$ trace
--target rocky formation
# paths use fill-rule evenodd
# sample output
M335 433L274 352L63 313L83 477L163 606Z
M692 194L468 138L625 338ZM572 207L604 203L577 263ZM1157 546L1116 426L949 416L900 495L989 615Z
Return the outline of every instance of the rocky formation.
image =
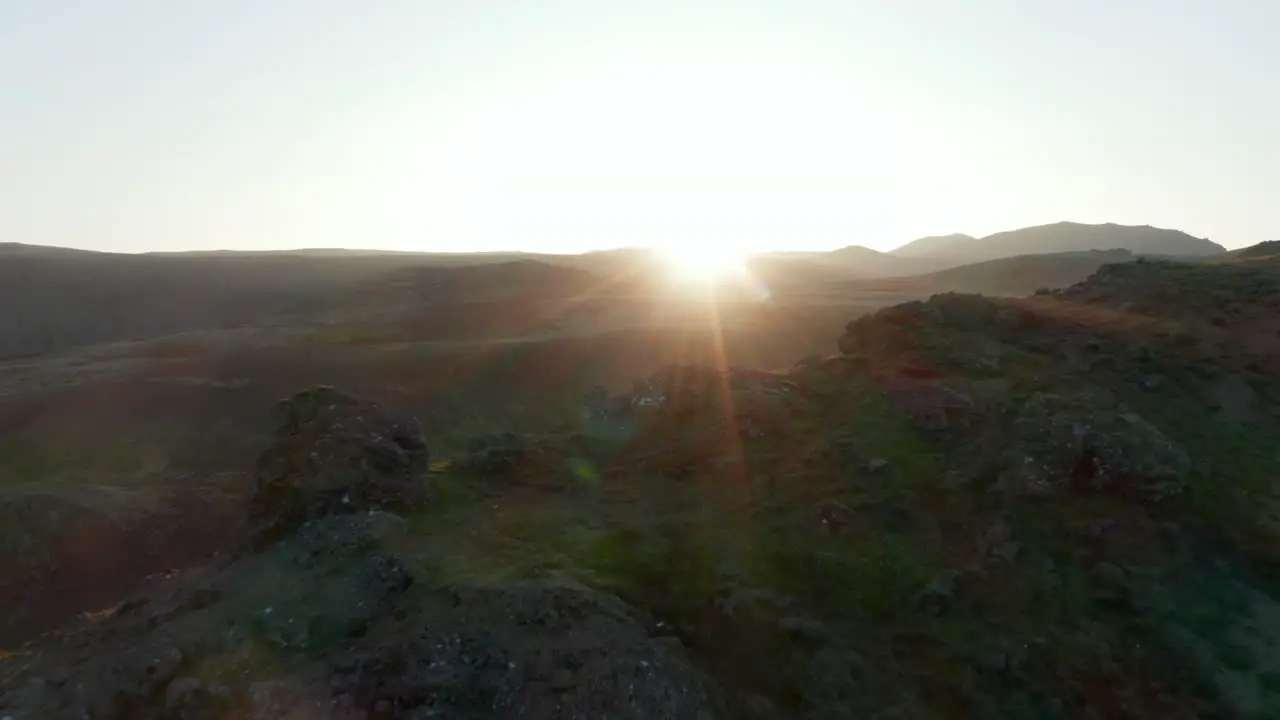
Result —
M1191 460L1185 451L1136 413L1099 409L1087 403L1038 393L1026 404L1013 424L1009 449L1010 482L1016 491L1040 497L1060 497L1068 491L1110 491L1141 499L1158 500L1181 491L1191 471Z
M1060 300L1118 307L1137 313L1210 322L1216 319L1238 319L1280 309L1280 263L1266 259L1252 262L1245 261L1208 264L1181 263L1169 261L1152 261L1107 265L1085 281L1053 293Z
M691 663L678 640L650 632L660 625L616 598L566 581L530 581L501 586L418 583L422 562L397 550L406 539L406 520L386 510L421 508L427 451L416 421L394 418L373 405L328 388L316 388L281 402L273 445L263 454L251 512L257 532L252 552L216 566L185 572L59 633L29 654L16 676L3 678L0 717L15 720L74 718L294 718L342 720L425 717L476 718L509 717L712 718L718 706L713 687Z
M676 640L650 636L651 620L612 597L564 583L526 582L503 587L457 586L431 591L415 587L409 560L390 549L404 522L391 514L370 512L312 520L262 554L179 580L123 603L108 616L65 633L54 645L46 646L15 689L0 698L0 716L21 720L72 718L325 718L330 719L436 717L465 718L526 717L711 718L716 704L709 687Z
M277 425L272 446L261 455L255 472L256 486L251 502L250 516L257 544L267 543L288 533L304 521L330 515L377 509L400 511L420 509L426 495L425 486L430 454L417 419L393 417L375 406L325 386L302 392L281 401L277 408Z

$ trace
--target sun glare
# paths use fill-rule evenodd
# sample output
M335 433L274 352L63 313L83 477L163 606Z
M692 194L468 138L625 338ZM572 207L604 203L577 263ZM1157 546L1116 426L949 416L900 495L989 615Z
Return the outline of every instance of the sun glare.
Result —
M672 247L664 248L663 252L684 276L702 279L712 279L727 275L740 273L745 270L743 257L732 250L721 247Z

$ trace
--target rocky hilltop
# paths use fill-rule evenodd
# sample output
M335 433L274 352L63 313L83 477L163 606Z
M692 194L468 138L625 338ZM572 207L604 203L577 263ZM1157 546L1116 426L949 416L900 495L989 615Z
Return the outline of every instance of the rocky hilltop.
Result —
M597 387L582 398L580 421L534 434L502 432L477 437L460 452L435 453L416 422L333 389L314 389L284 401L257 469L242 551L209 566L185 570L0 660L0 717L15 718L515 718L1156 718L1271 717L1280 714L1280 494L1280 326L1280 264L1266 258L1209 263L1137 262L1106 266L1073 287L1010 300L946 293L850 321L832 356L809 357L782 371L676 365L621 390Z

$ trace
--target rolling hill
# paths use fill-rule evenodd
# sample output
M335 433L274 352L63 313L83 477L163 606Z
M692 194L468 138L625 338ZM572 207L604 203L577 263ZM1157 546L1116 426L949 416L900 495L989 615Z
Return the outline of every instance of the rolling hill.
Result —
M956 254L957 249L968 247L978 239L963 233L955 233L950 235L940 236L929 236L917 239L890 252L891 256L902 257L929 258Z
M975 263L921 275L853 283L848 286L851 290L889 291L905 294L927 295L950 292L973 293L991 296L1019 297L1032 294L1043 288L1062 288L1084 280L1106 264L1130 262L1137 256L1126 250L1111 250L1019 256Z
M52 352L76 346L254 323L325 299L347 288L396 269L458 261L456 257L425 254L352 254L268 253L118 254L14 244L0 246L0 305L7 311L0 315L0 357ZM488 255L472 256L471 265L490 259Z
M821 263L847 276L852 275L865 278L878 278L911 275L939 269L939 264L935 259L926 257L905 257L879 251L860 245L852 245L829 251L796 251L761 253L755 257L760 260Z

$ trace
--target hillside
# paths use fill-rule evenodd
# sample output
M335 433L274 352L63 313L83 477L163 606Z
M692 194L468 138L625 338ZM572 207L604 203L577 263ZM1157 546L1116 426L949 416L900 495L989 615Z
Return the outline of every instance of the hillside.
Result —
M1208 256L1225 253L1222 246L1180 231L1141 226L1106 224L1094 225L1066 222L1002 232L980 238L958 235L920 239L893 250L891 254L903 257L926 257L958 263L970 263L1022 255L1121 249L1138 254L1162 256Z
M23 391L15 379L55 368L6 365L0 515L7 529L0 597L5 638L33 640L0 654L0 718L249 717L467 717L770 718L1009 718L1013 720L1263 718L1280 714L1280 539L1275 438L1280 431L1280 264L1270 260L1200 263L1145 260L1111 264L1068 288L1022 300L949 293L850 318L826 338L839 351L775 371L748 370L736 344L772 340L772 355L802 347L803 311L745 328L706 326L666 343L657 332L475 346L467 356L373 336L357 347L286 336L240 345L142 345L83 355L65 366L75 380L55 391ZM55 633L32 637L57 609L69 618ZM661 343L675 364L641 370ZM361 396L311 384L361 385Z
M603 280L588 271L531 260L522 260L455 267L407 267L383 273L338 296L333 302L341 304L350 299L382 306L393 306L397 304L426 305L442 305L498 299L515 299L572 297L601 287Z
M845 285L850 291L876 291L918 295L922 297L938 293L956 292L1011 297L1029 295L1045 289L1065 287L1084 280L1106 264L1129 262L1135 260L1135 255L1123 250L1016 256L970 264L915 276L856 282Z
M1241 259L1272 258L1280 256L1280 240L1275 240L1271 241L1266 241L1244 248L1232 251L1228 254L1234 258Z
M378 257L318 258L283 256L249 257L170 257L27 249L9 253L0 258L0 306L7 308L0 316L0 357L49 352L82 345L160 335L195 329L235 326L258 321L346 285L375 275L403 262Z
M472 286L477 296L536 287L553 294L595 283L586 272L525 258L545 257L558 261L559 257L502 253L458 254L375 253L334 251L224 252L128 255L11 244L0 248L0 305L7 309L0 317L0 358L45 353L98 343L152 337L196 330L237 327L273 321L284 315L338 302L363 283L370 284L356 294L366 294L388 283L397 287L407 281L425 293L427 288L450 295L448 302L457 301ZM517 272L537 266L542 273Z
M242 252L236 251L128 255L11 244L0 246L0 305L9 310L0 316L0 358L53 352L92 344L275 322L290 314L314 315L317 308L349 314L384 305L395 295L401 308L408 302L447 304L466 300L551 301L587 292L668 294L679 275L670 262L650 249L622 249L571 255L520 253L392 253L332 250ZM812 288L857 275L842 265L792 258L755 258L750 261L754 284L726 285L723 291L758 298L763 286L773 292Z

